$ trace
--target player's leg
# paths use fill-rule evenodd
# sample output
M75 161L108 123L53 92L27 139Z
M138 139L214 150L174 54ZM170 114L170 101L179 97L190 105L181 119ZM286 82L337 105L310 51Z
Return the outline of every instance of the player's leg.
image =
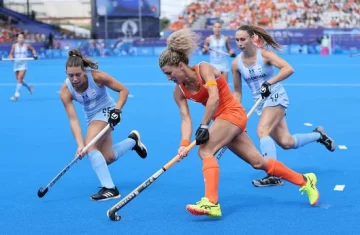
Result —
M275 87L270 96L266 98L261 108L260 114L260 118L257 129L258 138L260 139L260 145L261 153L266 157L277 159L275 143L271 136L271 134L278 125L285 115L285 112L289 104L288 96L285 90L282 86L277 86L279 87Z
M264 108L260 117L257 129L258 138L260 139L260 149L263 156L268 158L277 159L276 149L275 142L271 136L272 131L273 131L283 118L285 114L284 108L280 105L271 107L271 106ZM278 186L284 184L280 178L268 175L261 179L251 181L255 187L259 187Z
M288 96L285 90L282 86L275 86L273 89L271 94L264 102L257 130L257 133L260 140L260 150L264 157L268 157L270 158L277 159L276 149L275 142L271 136L271 134L278 125L285 115L285 111L289 104ZM255 186L259 187L274 186L278 186L283 184L282 180L276 177L270 176L268 175L262 179L256 180L252 182Z
M98 142L97 146L89 153L89 158L94 170L97 174L102 186L99 192L91 196L91 200L104 200L120 196L119 190L112 182L108 166L115 161L126 152L135 146L136 143L135 140L128 138L117 144L112 145L112 135L110 129ZM104 121L97 120L97 122L102 122L106 125ZM103 156L101 158L100 154Z
M20 83L26 88L27 88L31 95L33 91L33 86L26 83L25 80L25 75L27 70L23 70L21 71L20 71L18 79L18 83Z
M99 149L102 153L108 165L116 161L124 154L128 151L131 150L135 150L140 157L145 159L147 155L147 151L146 147L141 141L139 132L135 130L134 130L132 131L131 131L128 137L122 141L114 145L112 145L112 137L111 135L107 135L99 148Z
M228 121L221 119L216 119L213 123L209 129L209 133L210 139L204 144L199 146L199 154L202 160L203 164L202 169L204 177L205 187L205 197L202 198L201 201L196 204L187 205L186 209L193 215L207 215L211 217L217 217L221 216L220 204L218 204L218 194L219 172L220 172L218 163L214 155L217 150L224 146L228 143L237 135L241 132L241 129L237 126Z
M300 133L292 135L289 132L287 124L284 117L271 133L271 137L284 149L296 149L304 146L310 143L319 142L325 146L331 152L335 150L335 143L326 133L325 129L320 126L316 128L313 132L309 133Z
M140 135L137 131L133 131L129 134L128 138L112 146L112 140L111 131L109 130L107 134L103 136L96 146L93 147L93 151L88 151L89 158L94 170L98 176L99 179L102 185L102 189L96 194L92 196L92 200L102 200L120 196L119 192L112 181L108 167L108 165L112 163L129 150L135 150L141 158L146 158L147 154L147 150L144 144L141 142ZM110 108L105 108L93 116L89 125L87 137L87 141L91 141L93 137L103 129L107 124L109 116L109 111L114 107L108 107Z
M285 109L281 106L275 106L273 107L265 107L262 112L257 128L257 133L258 137L260 140L260 148L263 155L263 156L275 159L277 158L276 151L275 143L271 136L272 131L273 131L283 118L285 114Z
M91 196L91 200L105 200L113 198L117 198L120 197L120 193L114 184L109 171L108 165L101 150L100 150L105 140L111 141L111 137L109 140L109 136L112 134L110 129L103 137L88 150L87 154L92 167L96 174L101 184L101 190L97 193ZM85 139L85 145L89 143L98 133L104 129L107 124L106 122L98 120L94 120L90 122ZM113 153L112 156L108 156L108 158L114 158Z
M22 84L20 83L18 83L18 73L20 72L15 70L16 85L14 97L13 95L10 99L10 100L15 101L17 101L20 95L20 91Z
M13 101L17 101L20 96L20 91L22 87L22 79L24 76L26 72L26 70L16 70L15 72L16 84L15 93L13 97L11 97L12 102Z
M24 70L19 70L15 71L16 83L17 81L15 93L13 97L11 97L11 100L14 101L18 100L18 99L20 95L20 91L23 85L24 86L30 91L31 95L33 90L31 85L30 87L24 80L25 75L26 73L26 69L22 69Z
M103 154L108 165L115 161L120 157L126 152L130 150L135 150L141 158L146 158L147 154L147 150L146 146L142 143L139 131L133 130L126 139L112 146L112 136L110 135L106 136L103 143L100 148L100 150ZM101 121L107 123L109 116L109 111L115 107L107 107L102 110L92 117L92 121L96 120Z
M226 81L228 82L228 76L229 70L229 66L227 61L223 61L223 63L218 66L219 68L219 72L220 70L222 74Z
M296 172L287 167L276 159L266 158L262 157L262 156L256 148L246 132L244 132L235 137L230 144L227 145L230 150L240 158L247 162L254 168L263 170L269 175L278 177L290 182L300 187L300 191L308 194L310 205L316 205L319 199L320 195L316 187L317 179L315 173L301 174Z

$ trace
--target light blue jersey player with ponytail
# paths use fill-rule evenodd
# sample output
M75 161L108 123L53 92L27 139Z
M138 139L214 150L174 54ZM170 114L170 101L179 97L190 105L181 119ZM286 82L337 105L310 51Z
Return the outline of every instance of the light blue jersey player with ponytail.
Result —
M25 43L25 38L24 33L19 33L17 36L17 43L14 43L11 48L9 55L10 59L14 60L14 70L17 82L14 96L13 96L9 99L12 101L16 101L19 99L22 86L26 87L29 91L31 95L33 91L33 89L32 85L27 84L24 79L25 77L26 72L28 68L26 59L28 58L28 51L31 50L34 59L38 59L37 54L35 49L29 44Z
M105 128L108 123L113 127L119 123L121 118L121 111L126 102L128 95L128 89L115 79L106 73L97 69L97 64L88 58L83 57L80 52L74 49L69 52L69 57L66 63L66 72L68 77L65 81L60 91L60 96L70 120L71 129L78 145L77 154L78 156L84 147L102 130ZM120 197L119 191L113 182L109 171L108 166L129 150L135 150L141 158L147 158L147 150L144 144L140 140L140 135L137 131L133 131L129 134L128 138L112 146L112 136L110 130L94 145L87 152L90 162L102 186L99 192L91 196L92 200L100 201ZM74 100L82 105L88 127L85 140L83 140L81 128L73 103ZM107 87L119 93L117 102L108 94ZM81 157L86 155L82 153ZM89 66L91 70L87 69Z
M324 128L319 126L311 133L290 135L285 118L286 111L289 105L289 99L284 87L279 83L288 77L294 72L292 67L284 60L277 56L274 52L265 49L259 48L263 42L277 50L282 48L264 29L251 25L244 25L239 27L236 33L236 43L242 51L232 63L232 68L234 87L234 97L241 102L242 90L242 78L247 83L251 91L255 102L261 97L263 100L256 110L260 118L257 130L258 137L260 140L260 146L262 154L267 157L276 159L276 151L275 142L284 149L296 149L313 142L318 142L324 145L331 152L335 150L335 143L326 133ZM284 184L281 179L273 176L266 176L265 178L257 180L253 180L253 185L257 187L275 186ZM274 66L279 68L279 72L274 74Z
M229 67L227 59L227 55L223 54L224 53L228 53L231 57L236 57L235 53L232 50L230 46L229 39L229 38L221 34L221 30L222 26L221 23L217 22L213 25L213 30L214 34L206 38L202 52L205 53L209 51L210 57L210 61L208 62L212 65L223 74L226 81L228 81L228 77ZM224 52L222 53L218 53L220 52Z

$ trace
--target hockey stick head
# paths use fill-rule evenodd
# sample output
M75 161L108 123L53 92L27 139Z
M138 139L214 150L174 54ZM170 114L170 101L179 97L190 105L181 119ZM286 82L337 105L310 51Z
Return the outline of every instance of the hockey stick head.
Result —
M40 188L38 191L38 197L41 198L48 192L48 188L47 187L44 191L43 188Z
M117 215L117 213L115 212L111 212L109 209L107 212L107 216L113 221L117 221L121 220L121 216Z

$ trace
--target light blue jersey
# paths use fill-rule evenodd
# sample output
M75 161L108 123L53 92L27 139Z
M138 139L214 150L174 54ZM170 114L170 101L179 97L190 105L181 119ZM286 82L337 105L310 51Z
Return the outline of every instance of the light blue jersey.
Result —
M84 111L87 124L88 124L92 121L96 120L100 120L106 122L108 121L109 113L115 106L116 104L114 100L110 95L107 90L105 86L99 87L95 82L91 74L91 70L87 70L86 73L88 80L88 88L82 93L76 92L69 79L66 78L65 82L74 100L78 102L82 105Z
M23 44L21 47L19 43L17 43L15 44L14 55L14 60L15 58L14 65L14 71L20 71L27 70L27 61L23 60L17 60L15 59L27 58L28 54L28 49L26 44Z
M261 49L257 49L256 61L253 65L249 66L244 65L241 57L243 53L241 52L237 57L238 66L238 70L241 76L245 81L248 85L253 95L255 103L261 96L261 92L260 91L262 84L271 79L274 75L274 70L273 66L265 63L262 56ZM284 88L279 82L270 86L271 95L258 106L257 111L258 115L261 115L263 108L275 106L280 105L286 109L289 104L288 96Z
M229 70L228 62L226 56L224 54L216 52L216 51L221 51L225 53L227 52L226 43L226 37L223 35L221 35L220 39L216 39L213 34L210 37L209 49L214 49L210 51L210 64L212 65L221 72L228 72ZM213 50L217 50L215 51L213 51Z

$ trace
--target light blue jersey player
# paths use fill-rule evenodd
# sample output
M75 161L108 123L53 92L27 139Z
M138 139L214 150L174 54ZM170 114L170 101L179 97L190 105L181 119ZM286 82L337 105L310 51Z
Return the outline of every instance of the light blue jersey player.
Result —
M28 85L25 81L24 79L27 69L27 61L22 59L24 59L28 58L28 51L31 50L33 55L34 59L37 59L37 55L36 51L30 44L26 44L25 42L24 33L19 33L17 36L17 43L16 43L12 45L9 57L14 61L14 70L16 78L17 83L15 93L10 99L13 101L17 101L19 99L22 86L25 86L29 91L31 95L33 91L32 85Z
M66 69L67 77L60 91L60 96L70 120L71 129L78 146L77 153L81 158L85 155L81 153L82 149L109 123L113 127L117 125L121 119L121 111L126 102L128 95L128 89L110 75L97 69L97 64L90 59L85 57L77 50L74 49L69 52L69 57L66 63ZM113 182L108 167L108 165L114 162L126 152L134 149L141 158L147 158L147 150L145 146L141 141L139 132L134 130L129 134L128 138L112 146L112 139L111 130L107 133L94 145L87 151L90 162L102 186L99 192L91 196L92 200L104 200L121 197L119 191ZM85 139L83 139L80 124L72 101L80 103L83 108L88 128ZM107 87L119 93L117 102L108 94Z
M87 88L84 92L80 93L75 90L76 84L71 82L70 78L66 78L65 82L68 89L74 101L76 101L81 104L84 112L87 125L89 125L91 121L95 121L95 120L107 122L108 120L108 115L110 111L114 109L116 104L114 100L110 95L107 90L105 86L98 86L95 81L92 74L97 72L92 70L86 69L84 75L86 76L88 81Z
M236 56L235 54L230 47L229 38L221 34L221 27L222 27L221 23L216 22L213 26L213 30L214 34L206 38L205 41L204 46L202 50L203 53L210 51L210 59L209 63L212 65L223 74L226 81L228 81L228 77L229 67L227 59L227 55L224 54L228 53L230 57L234 57Z
M244 25L239 27L236 33L236 42L238 46L242 51L232 63L232 68L234 87L234 95L241 103L242 93L242 79L247 83L252 93L255 103L258 98L264 99L256 111L260 117L257 129L258 138L260 139L260 146L262 154L267 157L276 159L276 151L275 142L284 149L296 149L305 145L316 141L324 145L331 152L335 150L335 143L326 133L324 128L319 126L311 133L290 135L285 118L285 113L289 105L289 98L284 88L280 82L289 77L294 71L290 64L271 51L257 46L262 44L262 42L276 50L281 49L281 46L263 29L259 27L251 25ZM253 181L254 186L260 187L282 185L283 183L281 179L273 176L266 176L265 178ZM280 70L276 75L274 72L274 66Z
M274 76L274 70L273 65L265 63L262 54L262 49L256 49L255 63L251 65L245 65L242 58L243 52L237 56L237 68L241 76L245 81L248 85L251 91L254 98L255 103L261 96L261 89L262 85L266 83L270 79ZM286 110L289 104L289 100L286 92L284 88L280 82L271 85L271 94L268 98L263 100L257 108L256 111L259 116L261 116L262 110L266 107L272 107L280 105Z

